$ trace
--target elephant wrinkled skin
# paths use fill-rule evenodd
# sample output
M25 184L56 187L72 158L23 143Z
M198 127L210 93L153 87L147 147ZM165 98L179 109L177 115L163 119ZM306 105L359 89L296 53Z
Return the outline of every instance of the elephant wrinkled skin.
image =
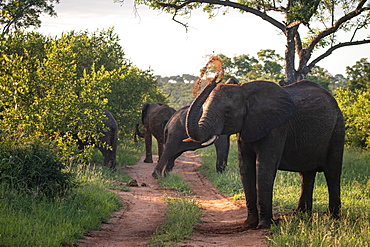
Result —
M158 155L160 158L163 151L164 139L164 128L167 123L171 117L176 111L176 110L172 108L165 104L159 103L144 103L142 110L142 123L144 127L144 134L140 133L137 125L136 128L136 132L140 137L144 137L145 141L146 154L145 163L153 163L152 154L152 134L156 138L158 145Z
M315 83L307 80L303 80L285 87L281 87L275 83L264 81L255 81L238 85L218 85L214 82L210 83L193 102L187 116L187 132L189 137L197 141L206 141L214 135L227 135L237 133L239 154L238 155L241 178L245 193L248 212L245 224L247 228L269 228L273 221L272 216L272 203L273 185L277 169L289 171L299 172L302 179L301 194L296 211L312 211L312 196L316 172L324 172L328 186L329 196L329 211L335 218L339 215L341 203L340 198L340 183L345 129L343 116L334 98L327 90Z
M170 172L173 168L175 159L179 157L183 152L188 151L192 151L206 146L199 142L189 141L191 142L182 142L187 136L185 126L186 117L188 110L189 106L185 106L178 111L172 116L168 122L165 127L164 134L165 140L164 149L161 157L159 161L152 174L156 178L159 176L165 175ZM216 168L219 173L223 172L227 164L228 155L229 149L229 143L230 143L228 135L221 135L215 142L216 151L217 155Z

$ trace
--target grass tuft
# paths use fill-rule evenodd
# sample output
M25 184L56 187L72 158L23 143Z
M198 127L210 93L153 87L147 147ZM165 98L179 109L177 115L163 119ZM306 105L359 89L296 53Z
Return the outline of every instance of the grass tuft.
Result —
M158 229L153 237L149 247L176 246L176 242L180 242L191 236L194 227L199 221L200 223L201 211L200 207L195 199L186 199L172 198L168 197L165 199L168 205L168 211L166 215L165 223Z
M176 190L184 194L185 195L189 195L192 193L191 189L185 182L181 177L173 173L171 173L164 177L160 177L158 180L160 187L165 188L171 188Z

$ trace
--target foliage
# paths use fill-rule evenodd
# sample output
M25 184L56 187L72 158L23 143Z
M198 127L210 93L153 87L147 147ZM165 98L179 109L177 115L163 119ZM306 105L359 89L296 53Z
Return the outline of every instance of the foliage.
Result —
M273 225L271 230L272 234L267 235L270 246L282 246L288 243L293 246L366 246L369 242L369 213L368 206L370 202L370 169L369 165L370 159L370 155L368 151L346 147L344 156L342 178L341 194L342 206L342 214L340 220L332 219L326 213L328 202L328 193L325 178L323 174L319 173L316 178L313 202L313 211L312 216L305 214L299 214L291 217L291 213L297 205L300 193L300 179L297 173L282 171L278 171L276 177L274 186L273 207L273 211L278 213L280 220L278 225ZM206 171L206 176L210 178L215 186L219 189L225 191L226 195L238 198L244 197L242 186L239 176L237 159L232 157L237 157L237 149L234 141L230 149L228 165L226 169L226 173L234 173L234 175L218 175L214 168L215 158L212 147L197 150L202 156L203 163L201 167L202 171ZM218 185L218 180L229 179L224 182Z
M167 99L169 101L168 104L170 106L177 110L178 110L184 106L190 105L194 98L192 94L192 89L194 85L194 82L199 78L194 76L195 79L188 83L186 82L182 82L186 79L184 77L176 76L176 82L172 79L164 78L157 76L159 80L160 84L160 88L163 92L164 94L169 95Z
M276 54L274 50L266 49L268 50L260 50L257 54L257 58L245 54L237 56L230 58L222 54L217 55L221 58L223 63L224 69L226 73L225 78L233 77L240 81L241 83L254 80L268 80L278 82L284 78L282 72L283 66L281 65L282 59L281 55Z
M346 144L350 146L368 148L370 148L370 92L357 90L352 91L346 88L340 88L335 91L335 97L341 110L345 119L346 125Z
M0 105L5 106L2 113L2 131L4 135L23 135L30 136L40 133L50 136L59 142L67 150L66 146L74 142L72 138L76 135L81 139L91 138L95 140L99 138L97 123L102 122L104 116L101 111L107 103L106 95L109 91L109 79L111 74L103 68L96 70L93 63L91 73L85 73L81 78L76 78L76 65L75 61L76 55L73 51L71 42L65 35L58 39L43 39L40 35L32 33L24 36L26 45L22 50L22 44L10 38L6 53L0 59L0 77L1 83L0 92L1 96ZM33 44L39 40L43 40L44 46L42 52L38 52L41 47ZM20 32L16 34L20 38L24 35Z
M370 6L366 0L347 1L343 0L335 1L325 1L291 0L287 1L279 0L256 1L242 0L235 1L213 0L178 1L168 0L135 0L136 3L146 5L151 9L158 10L171 14L176 22L181 23L187 28L189 26L183 21L191 16L191 12L197 9L201 9L208 14L210 18L214 17L218 13L227 14L229 9L233 8L238 10L242 13L247 13L252 14L267 22L276 28L286 37L285 65L285 84L289 84L306 77L307 73L320 61L330 55L333 51L343 47L370 43L369 37L362 39L360 33L365 34L368 27L370 16L369 12ZM336 38L338 34L345 32L352 32L352 37L347 41L340 41ZM325 51L312 59L313 51L319 47L325 48ZM306 39L300 32L305 33L310 33ZM298 61L298 67L295 63L297 55ZM299 27L307 27L304 30ZM118 0L119 3L125 0Z
M121 136L133 134L135 124L141 122L141 110L144 102L154 103L155 102L161 102L165 103L166 99L159 88L156 78L152 75L150 71L143 71L132 65L118 70L117 70L115 75L110 82L111 88L111 92L107 94L108 99L109 99L107 107L115 117L117 121L120 130Z
M34 196L11 189L5 183L0 183L0 246L73 246L78 238L83 238L84 234L89 231L95 229L99 229L101 222L105 222L114 210L117 210L121 205L119 198L112 192L106 189L123 190L128 190L124 186L118 185L122 182L129 182L129 177L123 173L121 168L113 171L105 167L98 166L93 164L85 165L78 163L70 163L66 170L74 175L79 186L73 188L69 193L62 197L58 195L54 200L50 200L43 197L34 198ZM118 146L118 153L126 156L118 156L118 164L131 165L135 164L143 151L143 147L139 147L135 144L129 142L125 142Z
M108 31L84 32L68 32L57 38L45 37L38 33L17 31L8 37L2 44L3 53L0 59L0 94L4 96L0 100L3 121L2 132L8 135L32 135L36 132L47 134L64 146L65 151L72 152L69 147L73 146L76 137L97 143L100 135L98 125L102 124L104 116L100 109L108 108L115 117L119 125L121 137L134 133L134 124L140 119L142 102L161 102L166 100L160 91L155 77L148 71L142 71L125 59L123 50L119 43L119 39L111 27Z
M355 65L346 67L346 71L348 76L348 85L350 90L356 90L354 89L365 90L370 91L370 62L367 61L367 58L363 58L358 61L357 61Z
M41 22L39 19L41 14L45 13L51 16L56 16L53 3L59 3L59 0L21 0L23 1L15 0L0 0L0 6L1 10L0 19L1 32L0 37L4 38L3 37L7 34L13 29L27 28L31 26L40 27Z
M46 140L37 140L39 139L28 141L22 139L22 142L6 141L0 143L0 184L7 187L10 190L15 190L24 193L30 194L36 197L40 197L45 196L49 198L54 198L57 196L66 194L75 184L73 180L72 174L64 171L65 166L62 159L57 151L57 147Z
M307 79L315 82L319 84L325 88L329 90L329 85L332 81L333 80L333 76L325 69L318 66L314 66L307 76Z

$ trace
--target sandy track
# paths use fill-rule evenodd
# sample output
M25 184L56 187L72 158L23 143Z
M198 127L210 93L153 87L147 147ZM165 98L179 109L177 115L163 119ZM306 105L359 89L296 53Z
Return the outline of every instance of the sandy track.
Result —
M163 195L175 196L176 192L159 188L155 180L151 175L156 163L151 164L143 163L143 155L135 166L125 168L130 177L137 180L139 187L131 187L131 192L117 192L125 206L114 214L107 224L102 225L101 230L89 232L86 237L78 242L78 246L85 247L89 246L110 247L129 247L146 246L150 241L157 228L163 224L165 213L167 208L166 204L162 199ZM175 166L173 172L178 174L187 182L194 192L197 200L200 204L202 208L202 222L196 226L193 236L187 241L183 243L179 243L178 246L189 247L231 246L235 247L240 246L267 246L265 240L264 231L260 230L244 230L242 226L246 216L246 210L244 201L236 201L232 199L224 197L218 190L213 187L209 180L199 173L198 168L201 164L201 158L193 152L186 152L176 160ZM141 186L144 182L146 186Z

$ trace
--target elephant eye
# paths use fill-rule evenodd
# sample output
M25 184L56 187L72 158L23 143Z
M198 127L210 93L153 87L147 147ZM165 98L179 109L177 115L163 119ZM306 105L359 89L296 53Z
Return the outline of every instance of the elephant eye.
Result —
M230 110L231 112L230 108L226 108L224 112L225 116L231 115L230 114Z

